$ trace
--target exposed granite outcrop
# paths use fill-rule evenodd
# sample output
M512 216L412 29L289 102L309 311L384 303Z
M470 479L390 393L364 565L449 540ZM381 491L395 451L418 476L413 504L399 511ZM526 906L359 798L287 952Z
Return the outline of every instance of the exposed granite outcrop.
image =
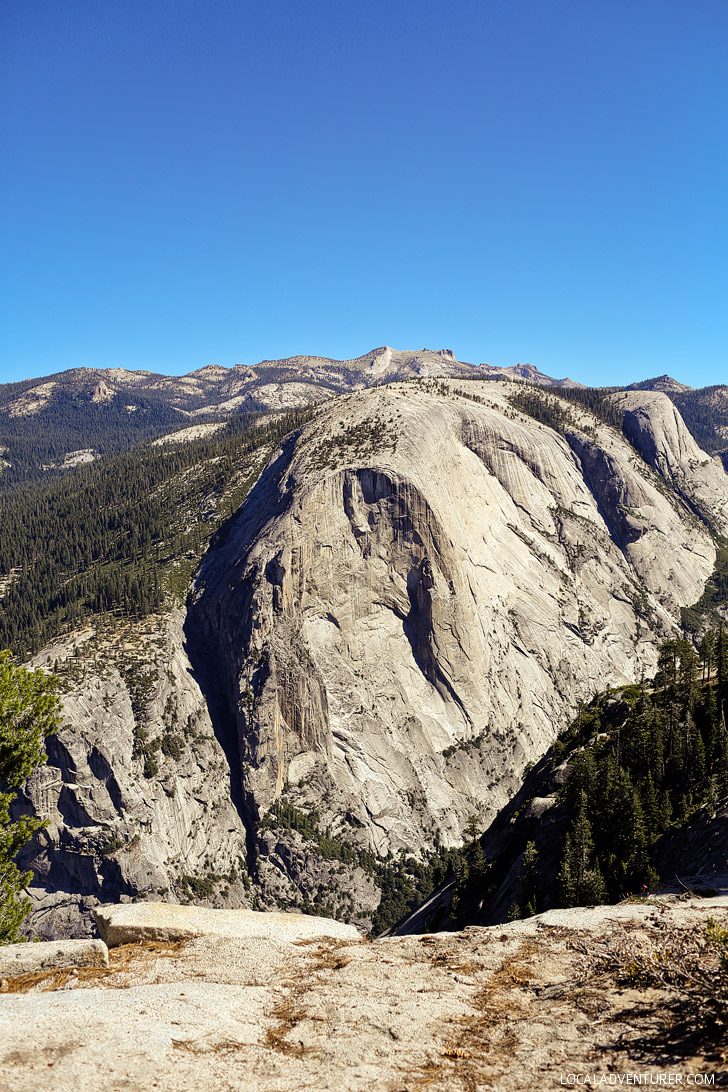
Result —
M20 866L33 868L34 878L29 892L35 908L26 926L35 936L77 936L92 929L91 911L97 902L164 896L169 899L203 897L210 874L220 878L208 891L211 901L238 907L250 904L243 883L247 853L245 826L239 812L239 768L235 740L228 738L211 700L204 696L186 651L180 611L159 619L153 633L131 635L112 651L103 637L87 630L74 642L59 642L34 659L33 664L51 666L57 661L65 681L62 728L47 740L48 762L31 777L14 807L29 811L49 822L20 857ZM151 776L143 776L149 755L158 768ZM158 737L165 749L148 747ZM230 745L236 752L230 763Z
M289 437L269 462L245 504L214 540L196 580L190 609L158 621L157 630L106 651L101 637L78 638L80 675L68 674L64 727L49 743L49 763L30 780L18 806L50 820L21 863L34 869L32 931L49 936L77 933L97 901L166 898L229 906L325 910L367 926L380 895L365 855L410 852L459 841L468 818L476 813L484 827L517 791L527 765L539 759L582 699L654 668L657 640L675 632L681 606L696 601L714 564L715 548L706 520L728 511L728 477L714 461L709 482L683 434L663 427L663 395L629 393L631 413L644 401L644 420L672 455L644 461L619 432L586 414L563 436L512 408L507 383L456 380L389 385L330 400L301 434ZM60 642L37 660L51 665L74 651Z
M327 404L291 447L274 459L225 539L208 553L197 581L191 618L222 664L230 706L238 722L246 813L262 817L280 796L304 810L317 809L322 827L378 852L423 849L439 837L455 843L469 815L490 819L519 786L525 765L541 756L580 701L606 686L631 680L655 665L655 639L674 632L681 605L695 601L713 567L715 551L710 531L617 431L588 415L564 437L512 409L505 384L478 384L476 403L451 380L446 394L425 384L392 385ZM728 503L728 479L724 473L712 483L717 508ZM273 852L265 865L285 877L286 861Z
M300 914L264 913L242 909L234 910L206 909L198 907L183 907L175 904L145 902L131 905L100 905L94 912L94 919L103 941L111 948L126 944L151 942L172 943L200 936L216 936L240 940L269 938L293 943L325 938L357 940L361 937L354 927L331 919Z
M614 399L625 412L624 431L648 464L656 469L700 516L708 524L723 534L728 534L728 503L725 493L725 473L720 459L711 457L702 451L688 430L677 408L666 394L659 391L640 391L613 395Z
M10 1092L66 1092L81 1087L87 1092L170 1090L293 1092L306 1088L342 1092L426 1087L434 1092L467 1092L478 1087L510 1092L569 1084L609 1087L619 1083L719 1085L724 1068L724 984L715 949L704 942L710 918L722 929L728 922L728 899L674 899L556 911L523 921L447 934L393 938L374 943L342 935L295 944L272 923L266 935L228 937L213 931L178 945L156 943L109 951L109 967L46 976L32 983L12 978L0 987L0 1084ZM642 967L656 980L645 984Z

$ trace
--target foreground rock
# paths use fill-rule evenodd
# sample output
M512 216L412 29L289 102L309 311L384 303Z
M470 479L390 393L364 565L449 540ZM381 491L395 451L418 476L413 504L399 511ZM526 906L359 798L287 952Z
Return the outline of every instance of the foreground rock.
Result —
M14 944L0 947L0 977L19 975L68 967L99 967L108 966L108 952L106 944L99 940L63 940L48 942Z
M709 919L728 925L728 898L704 900L652 900L639 904L554 912L525 921L457 933L391 939L372 944L360 939L330 939L296 945L272 935L241 940L216 935L193 938L180 949L149 946L111 950L109 971L44 991L44 986L0 996L0 1087L9 1092L148 1091L204 1092L293 1092L298 1089L398 1092L470 1092L481 1087L513 1092L532 1087L550 1088L569 1074L674 1073L711 1073L720 1067L720 1049L702 1025L694 998L689 998L694 1020L682 1037L675 1034L685 1010L675 993L629 976L636 959L667 947L693 953Z
M359 939L360 935L354 927L331 919L298 914L266 913L244 910L219 910L159 903L135 903L136 904L100 906L93 911L93 916L101 936L109 947L130 943L179 941L201 936L214 936L240 940L264 937L286 942L300 941L326 937L352 940Z

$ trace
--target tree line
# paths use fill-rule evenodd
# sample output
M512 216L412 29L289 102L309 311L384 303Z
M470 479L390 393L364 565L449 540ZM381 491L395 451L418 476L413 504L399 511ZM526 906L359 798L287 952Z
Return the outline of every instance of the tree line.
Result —
M685 827L700 808L712 809L719 797L728 793L728 640L723 625L705 632L697 647L688 639L669 640L660 646L655 678L596 695L580 712L525 781L519 793L460 863L451 915L459 924L491 922L508 876L520 876L509 916L522 917L551 908L615 902L629 895L642 895L659 879L655 866L662 837ZM552 797L555 782L562 783L551 808L538 819L528 812L531 799ZM486 858L490 844L503 846L491 859Z
M165 576L171 562L188 554L198 558L211 535L243 500L253 481L241 475L255 453L263 454L311 416L312 409L279 416L261 426L251 414L233 419L218 436L186 444L140 448L76 468L50 480L22 484L0 493L0 577L5 585L0 609L0 648L6 647L23 658L63 632L74 628L95 612L113 612L137 619L161 608L165 598Z

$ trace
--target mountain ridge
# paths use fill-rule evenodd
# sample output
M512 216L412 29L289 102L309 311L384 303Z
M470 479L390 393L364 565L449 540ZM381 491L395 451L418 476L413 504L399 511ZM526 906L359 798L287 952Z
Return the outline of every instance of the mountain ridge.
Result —
M250 409L254 401L268 408L282 408L280 385L303 383L305 388L295 390L286 405L301 405L315 398L313 388L346 390L356 386L420 376L493 376L522 379L547 385L574 385L571 379L553 379L529 364L518 364L511 367L494 367L486 364L474 365L457 360L450 349L395 350L385 344L356 358L344 360L305 354L279 359L264 359L254 365L235 364L229 367L212 363L179 376L169 376L143 369L77 367L34 379L0 385L0 412L15 416L32 416L54 397L54 391L65 388L102 398L133 393L129 390L164 392L177 401L175 408L182 413L220 412L228 413L247 403ZM101 384L106 385L106 392L99 390ZM272 383L278 390L268 389Z
M516 791L527 764L538 759L579 703L604 684L628 682L654 666L657 641L679 631L682 607L696 603L716 562L714 531L728 531L728 476L695 445L666 393L620 393L636 423L633 439L574 400L546 391L545 404L563 407L556 428L521 411L513 397L522 386L507 381L422 378L337 395L307 412L287 438L265 448L267 463L243 505L218 526L181 619L147 616L124 638L93 631L78 653L66 637L40 654L68 680L68 725L50 745L51 763L27 786L22 807L52 820L23 865L36 869L34 928L52 929L80 919L110 890L148 898L165 887L177 900L308 909L371 924L383 894L404 883L399 853L416 853L424 864L437 846L456 846L472 814L491 818ZM236 440L212 438L197 442L213 474L219 450L234 453ZM169 563L169 545L139 542L144 567ZM183 529L195 510L188 456L179 467L188 492L179 516ZM181 594L194 563L181 558ZM247 459L229 468L248 483ZM184 550L204 542L185 531ZM165 447L148 449L166 466Z
M82 458L88 461L168 436L188 426L228 420L241 414L285 412L316 404L333 395L393 382L426 378L503 381L562 392L590 390L572 379L550 377L529 363L503 367L458 361L451 349L399 351L385 345L350 360L342 361L306 354L248 365L207 365L180 376L167 376L146 370L82 367L0 386L0 488L51 473L66 472ZM618 389L664 391L677 405L696 441L708 452L728 461L728 387L693 390L666 375Z

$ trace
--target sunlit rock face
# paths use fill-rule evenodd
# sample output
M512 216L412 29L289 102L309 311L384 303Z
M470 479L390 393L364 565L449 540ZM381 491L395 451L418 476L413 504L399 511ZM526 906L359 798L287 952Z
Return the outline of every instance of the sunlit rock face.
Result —
M222 881L209 891L213 904L235 907L250 905L242 877L247 848L246 830L236 802L237 763L228 761L228 741L205 680L191 664L184 637L182 612L176 610L165 617L148 620L143 634L112 640L90 627L71 639L60 640L34 658L33 665L59 669L64 679L62 725L47 741L48 758L27 783L15 805L17 812L32 813L48 823L23 852L19 864L34 873L29 892L34 910L24 927L32 934L47 937L80 936L92 930L91 910L97 903L163 896L171 901L196 894L198 900L207 889L196 885L212 873ZM148 746L156 738L165 748ZM193 888L185 887L185 876L193 881Z
M666 394L656 391L641 391L615 395L615 400L625 411L625 433L643 457L705 521L723 534L728 534L728 501L725 488L725 473L721 459L708 456L697 444L686 427L680 413Z
M458 840L469 815L486 820L512 796L527 763L540 756L574 712L579 700L654 667L656 639L674 632L680 607L698 599L716 556L709 529L673 490L662 462L646 462L620 432L583 412L563 436L519 412L508 403L509 384L448 382L394 384L334 400L275 456L223 541L209 552L197 582L192 618L217 660L237 723L245 799L250 815L262 815L281 794L303 809L317 808L321 824L381 853ZM655 419L665 396L646 393L643 412L672 452L669 433ZM713 463L712 495L717 509L728 500L728 477Z
M35 658L50 667L58 660L66 681L63 728L49 743L49 760L27 785L17 807L49 820L21 862L34 870L32 931L51 937L91 928L90 910L99 901L159 899L202 902L209 906L304 909L332 913L368 929L381 892L361 852L412 852L459 841L471 816L483 827L518 789L526 766L539 758L585 698L655 668L657 641L677 631L680 607L696 602L716 560L710 526L721 528L728 508L728 476L693 443L665 395L633 391L626 396L628 436L573 407L563 435L519 412L509 402L514 383L439 377L362 390L328 400L308 426L282 443L242 507L216 537L196 578L188 608L144 623L145 632L123 638L90 630L61 641ZM345 842L360 856L340 855Z

